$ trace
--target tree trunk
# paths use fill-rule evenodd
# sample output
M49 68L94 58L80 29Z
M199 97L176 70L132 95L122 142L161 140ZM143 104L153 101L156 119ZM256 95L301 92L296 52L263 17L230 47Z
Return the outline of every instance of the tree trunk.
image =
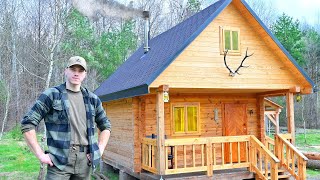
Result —
M302 110L301 114L303 122L304 132L304 140L305 144L307 140L306 139L306 124L304 116L304 99L302 96L302 103L301 101L302 106Z
M10 85L9 86L7 89L6 103L5 107L5 111L4 118L2 124L2 126L0 136L0 141L2 138L3 134L6 123L8 118L9 107L11 92L10 94L11 90Z
M47 76L45 89L49 88L50 87L50 83L53 71L54 59L55 52L56 48L57 47L59 42L58 38L59 34L59 19L61 8L60 0L57 0L51 10L54 11L54 18L53 35L52 37L53 39L50 50L49 59L49 70ZM42 180L45 178L46 166L43 164L41 164L40 167L39 175L38 176L38 180ZM42 141L41 143L42 149L44 149L46 144L46 128L44 123L44 129L43 136L41 140ZM39 7L40 5L40 0L39 1Z

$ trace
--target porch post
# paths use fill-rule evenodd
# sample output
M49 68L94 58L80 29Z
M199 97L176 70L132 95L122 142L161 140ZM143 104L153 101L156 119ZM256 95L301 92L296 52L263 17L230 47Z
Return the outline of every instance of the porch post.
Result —
M279 124L279 116L281 111L279 107L276 111L275 115L276 125L275 133L278 134L280 133Z
M287 119L288 133L290 133L292 137L292 139L291 143L294 144L295 142L295 131L294 114L294 99L293 94L294 93L290 92L286 94L286 98L287 112Z
M260 140L264 145L265 143L265 112L264 101L264 97L260 96L259 95L257 105L258 109L257 107L258 112L257 113L260 126Z
M168 91L169 90L169 86L167 85L162 85L158 87L157 98L156 106L157 114L157 150L158 154L157 159L157 167L159 175L164 175L165 171L165 149L164 145L165 137L164 118L164 101L163 97L164 91Z

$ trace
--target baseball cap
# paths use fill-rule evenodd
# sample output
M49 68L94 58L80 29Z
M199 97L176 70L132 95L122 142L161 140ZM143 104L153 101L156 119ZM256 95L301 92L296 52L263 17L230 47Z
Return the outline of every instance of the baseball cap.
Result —
M85 59L79 56L74 56L69 59L67 67L70 67L74 65L78 65L82 66L85 70L86 71L87 71L87 67Z

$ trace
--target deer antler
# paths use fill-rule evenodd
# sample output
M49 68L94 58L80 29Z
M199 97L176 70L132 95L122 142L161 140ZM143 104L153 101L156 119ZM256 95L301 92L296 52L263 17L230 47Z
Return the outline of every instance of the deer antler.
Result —
M246 58L247 58L253 55L255 53L253 53L249 55L247 53L248 49L247 47L245 57L243 59L240 65L236 70L235 73L239 74L240 75L238 72L241 67L242 67L246 68L250 66L243 66L243 64Z
M226 62L226 56L228 52L228 48L224 53L224 63L226 67L229 71L230 72L229 75L233 77L235 74L228 66Z
M228 50L225 51L224 56L224 62L226 67L229 71L230 72L229 75L233 77L236 75L234 74L239 74L240 76L240 73L238 72L242 66L243 67L246 68L250 66L243 66L243 64L246 59L247 58L253 55L255 53L253 53L249 55L247 54L248 50L248 49L247 47L245 56L241 62L241 63L235 71L232 71L228 66L226 62L226 56L228 52Z

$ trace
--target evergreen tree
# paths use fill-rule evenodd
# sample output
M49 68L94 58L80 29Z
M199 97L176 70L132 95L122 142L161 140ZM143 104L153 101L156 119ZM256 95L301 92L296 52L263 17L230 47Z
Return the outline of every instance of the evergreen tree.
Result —
M201 10L201 2L198 0L188 0L187 3L187 13L188 11L187 15L189 15L189 16L198 12Z
M99 64L101 68L101 72L104 79L107 77L119 67L129 56L136 49L137 45L137 37L134 31L135 22L130 20L124 22L120 28L114 28L109 32L102 33L102 35L94 48L94 56L99 60Z
M66 33L67 37L63 43L63 49L65 53L71 56L74 55L78 55L83 57L87 60L89 65L91 69L96 69L98 73L99 80L104 80L117 69L119 65L123 63L137 46L137 37L134 31L135 27L134 28L135 23L131 20L125 21L122 25L111 28L108 32L104 32L99 35L95 32L94 28L91 26L90 21L76 10L72 10L69 15L67 21Z
M293 57L298 63L301 66L305 65L305 60L303 59L303 55L302 55L305 50L305 45L302 40L302 33L299 27L299 23L300 24L298 20L294 21L293 18L283 13L276 21L271 27L271 30L281 43L286 49Z

